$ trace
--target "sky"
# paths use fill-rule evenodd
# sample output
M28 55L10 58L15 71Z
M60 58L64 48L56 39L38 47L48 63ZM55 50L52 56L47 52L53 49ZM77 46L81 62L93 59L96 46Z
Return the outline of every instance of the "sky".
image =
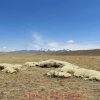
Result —
M100 48L100 0L0 0L0 51L4 51L25 50L37 50L41 49L60 50L64 49L77 50L95 49Z

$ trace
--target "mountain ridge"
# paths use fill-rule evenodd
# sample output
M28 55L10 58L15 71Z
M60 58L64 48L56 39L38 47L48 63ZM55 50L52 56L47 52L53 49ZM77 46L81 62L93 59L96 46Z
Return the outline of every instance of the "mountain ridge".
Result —
M73 50L75 51L69 50L59 50L55 51L51 50L20 50L16 51L4 52L0 52L0 54L45 54L58 55L88 55L92 56L93 55L100 56L100 49L92 49L90 50Z

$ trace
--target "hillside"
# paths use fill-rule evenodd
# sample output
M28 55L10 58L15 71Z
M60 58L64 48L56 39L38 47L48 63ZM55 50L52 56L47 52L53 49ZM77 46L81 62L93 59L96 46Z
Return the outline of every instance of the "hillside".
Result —
M52 52L52 54L63 55L82 55L95 56L100 56L100 49L94 49L92 50L84 50L70 51L60 51Z
M79 50L73 51L69 50L65 50L51 51L50 50L48 51L34 50L24 50L9 52L0 52L0 54L44 54L57 55L81 55L94 56L100 56L100 49L94 49L92 50Z

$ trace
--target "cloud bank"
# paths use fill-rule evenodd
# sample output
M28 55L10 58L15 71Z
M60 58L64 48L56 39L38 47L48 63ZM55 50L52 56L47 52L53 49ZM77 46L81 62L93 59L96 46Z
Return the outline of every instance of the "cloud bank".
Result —
M31 49L38 50L42 49L43 50L49 50L47 49L52 50L61 50L65 49L70 50L82 50L95 49L100 48L100 43L88 43L90 44L86 43L78 43L73 40L74 39L70 39L65 41L60 42L58 41L53 40L55 41L48 41L48 38L44 39L38 32L34 32L32 33L33 43L29 44L29 48Z
M80 41L80 43L75 41L74 39L70 39L65 41L58 42L60 41L54 40L51 38L50 40L50 37L48 37L44 38L41 34L37 32L32 32L34 33L31 33L32 40L31 42L24 45L22 46L24 47L20 46L23 48L17 49L19 48L13 49L9 48L9 46L5 45L1 45L0 48L0 52L4 52L15 51L24 49L25 50L56 50L54 51L59 50L81 50L96 49L100 49L100 41L88 41L81 43Z

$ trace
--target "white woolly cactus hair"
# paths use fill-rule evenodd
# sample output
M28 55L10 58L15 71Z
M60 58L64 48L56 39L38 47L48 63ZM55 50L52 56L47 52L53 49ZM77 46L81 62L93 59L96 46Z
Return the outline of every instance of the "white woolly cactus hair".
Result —
M67 74L69 78L71 75L71 74L77 77L82 77L80 78L86 79L95 80L93 79L100 81L100 72L95 70L91 70L83 68L80 67L70 63L62 61L50 59L51 60L43 61L39 62L39 64L40 68L42 64L42 68L44 65L46 68L49 64L49 67L53 67L52 64L53 66L55 62L56 65L61 65L57 67L61 67L62 68L58 68L54 70L47 73L47 76L55 76L62 77L60 76L66 77L64 76L65 74L67 78ZM46 64L47 66L45 66Z
M10 73L14 73L20 71L20 70L22 66L23 65L17 64L11 64L5 63L1 63L0 65L0 69L4 72Z
M30 67L40 67L49 68L53 67L56 69L54 70L53 70L47 73L46 75L48 76L61 77L66 77L64 78L71 77L73 75L76 77L80 77L84 79L96 80L100 81L100 72L95 70L91 70L83 68L80 67L75 65L68 62L62 61L51 59L48 60L35 62L27 62L22 65L18 64L13 64L1 63L0 66L0 70L1 70L8 73L13 73L17 72L21 70L26 70Z
M57 71L51 70L51 71L47 73L47 76L59 77L63 77L66 78L71 77L71 74L70 74L66 72Z

